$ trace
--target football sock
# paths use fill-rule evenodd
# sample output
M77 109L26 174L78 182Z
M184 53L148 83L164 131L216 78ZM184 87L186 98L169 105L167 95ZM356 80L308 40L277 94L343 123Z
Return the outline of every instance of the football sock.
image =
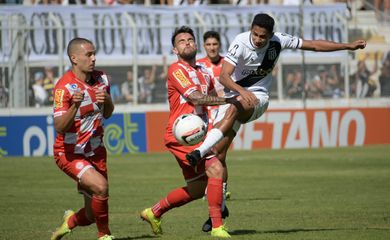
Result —
M222 219L221 209L222 201L222 184L223 180L221 179L214 178L210 178L208 179L207 190L207 197L209 208L209 215L212 221L212 228L217 228L221 226L223 224Z
M189 194L187 190L187 187L181 187L183 188L178 188L171 191L166 197L162 199L152 207L152 211L154 215L158 218L166 212L171 209L177 207L179 207L193 200Z
M94 215L98 231L98 237L101 237L105 235L111 235L108 224L109 220L108 213L108 197L102 197L94 196L93 195L91 204L93 215Z
M225 208L226 204L226 196L227 186L227 182L223 182L222 195L223 196L222 201L221 212L223 212Z
M71 229L75 228L77 226L87 226L93 223L93 221L89 220L86 215L86 211L85 208L81 208L79 211L70 217L67 223L70 230Z
M208 133L205 139L201 145L196 149L200 151L200 154L202 158L210 151L212 147L220 141L221 141L223 137L223 133L219 129L215 128L212 128Z

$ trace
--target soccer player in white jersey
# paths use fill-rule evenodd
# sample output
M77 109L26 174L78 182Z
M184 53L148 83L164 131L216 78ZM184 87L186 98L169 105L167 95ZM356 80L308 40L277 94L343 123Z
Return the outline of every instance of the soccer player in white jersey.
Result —
M214 128L210 130L204 142L193 151L187 154L186 157L189 161L197 161L201 159L211 150L217 154L218 159L225 159L226 153L230 144L238 131L240 125L257 119L267 110L269 97L268 93L271 85L272 79L271 73L276 63L280 53L284 49L298 49L322 52L364 49L366 45L366 40L359 40L349 43L340 43L323 40L305 40L298 37L283 33L277 32L273 32L274 24L274 19L270 16L261 12L255 16L252 23L250 31L245 32L236 36L229 48L228 53L225 57L220 76L220 83L226 88L230 90L225 96L228 97L239 95L239 104L231 104L221 105L216 119Z

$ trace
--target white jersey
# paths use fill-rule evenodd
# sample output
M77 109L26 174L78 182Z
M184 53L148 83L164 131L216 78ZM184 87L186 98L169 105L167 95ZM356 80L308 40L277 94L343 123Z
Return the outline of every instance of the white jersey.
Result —
M252 43L250 31L237 35L229 47L228 53L224 59L235 67L235 71L231 77L234 81L241 86L246 88L250 91L261 91L268 92L272 82L272 71L278 59L280 52L284 49L294 49L301 48L303 39L283 33L277 32L276 31L266 46L262 48L256 48ZM232 91L229 95L234 94Z

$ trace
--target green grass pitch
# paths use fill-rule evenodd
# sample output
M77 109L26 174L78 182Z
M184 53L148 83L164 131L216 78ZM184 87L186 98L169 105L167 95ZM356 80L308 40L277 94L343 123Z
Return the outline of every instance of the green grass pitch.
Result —
M230 216L226 222L233 239L302 240L352 240L386 240L390 239L390 146L381 146L300 150L275 150L241 151L230 152L228 159L229 170L229 189L232 193L232 199L227 202L230 210ZM81 195L76 193L75 183L58 169L51 157L29 158L0 158L0 239L49 239L52 231L61 223L63 212L67 209L77 210L83 204ZM138 212L152 205L170 190L184 184L180 169L171 155L167 153L160 154L133 154L109 157L110 193L110 224L112 232L119 240L140 239L155 239L148 225L139 219ZM208 215L206 201L198 200L180 208L174 209L163 216L163 225L164 235L158 239L210 239L209 234L201 232L201 227ZM78 228L64 239L82 240L96 239L96 226Z

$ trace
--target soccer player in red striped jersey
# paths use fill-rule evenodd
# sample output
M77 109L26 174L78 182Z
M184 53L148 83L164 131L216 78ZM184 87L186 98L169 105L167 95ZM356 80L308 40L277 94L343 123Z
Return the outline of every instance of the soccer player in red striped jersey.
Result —
M193 146L182 146L175 138L172 132L173 124L177 117L183 114L190 113L197 114L206 121L208 120L207 112L208 114L207 106L224 104L236 101L235 98L230 98L218 97L215 92L213 84L213 76L202 66L196 64L196 59L197 47L194 34L192 29L185 26L176 29L172 37L173 52L177 55L178 61L172 64L168 70L168 97L170 109L170 113L164 141L167 148L175 157L181 169L187 186L180 187L173 190L164 197L158 201L150 208L145 209L141 213L141 218L149 223L154 234L162 234L161 221L161 216L165 213L173 208L179 207L202 197L207 186L208 205L209 212L212 222L212 228L211 235L216 237L225 238L230 237L223 224L221 214L222 195L223 169L221 162L215 156L211 154L196 162L191 162L187 161L185 156L187 152L194 150L197 145Z
M77 226L85 226L95 223L98 231L97 235L99 240L113 240L109 227L108 210L108 186L106 161L107 155L103 142L103 122L113 114L114 106L110 94L110 84L108 76L103 72L95 70L96 52L92 42L83 38L73 38L68 45L67 52L73 67L60 78L54 89L54 123L57 135L54 147L54 159L59 168L66 174L77 182L79 191L84 197L84 207L80 209L76 213L71 210L65 211L63 224L53 233L51 240L57 240L69 233Z
M214 78L214 86L216 90L218 96L223 97L224 95L224 87L220 84L219 80L219 76L222 68L224 57L220 55L221 46L220 33L211 30L204 33L203 36L203 46L206 52L206 56L202 58L197 60L197 64L199 64L205 67L213 74ZM218 159L222 162L224 169L223 194L222 213L222 217L224 218L229 216L229 212L225 204L226 199L230 198L230 193L227 189L227 182L228 174L227 167L225 159ZM214 120L217 114L219 106L209 106L209 130L213 127ZM211 220L210 218L202 225L202 231L207 232L211 231Z

